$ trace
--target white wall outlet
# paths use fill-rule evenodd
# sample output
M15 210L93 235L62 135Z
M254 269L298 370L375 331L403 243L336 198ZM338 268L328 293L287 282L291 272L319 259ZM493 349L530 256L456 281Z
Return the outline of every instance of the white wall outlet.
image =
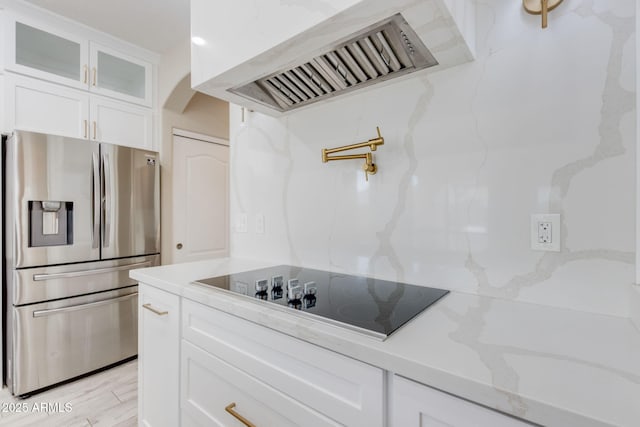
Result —
M559 252L561 249L560 214L533 214L531 217L531 249L542 251L552 251Z
M264 234L265 232L265 219L264 215L260 213L261 214L256 214L255 219L255 232L258 234Z
M246 213L241 213L237 215L236 220L236 232L239 233L246 233L248 230L248 217Z

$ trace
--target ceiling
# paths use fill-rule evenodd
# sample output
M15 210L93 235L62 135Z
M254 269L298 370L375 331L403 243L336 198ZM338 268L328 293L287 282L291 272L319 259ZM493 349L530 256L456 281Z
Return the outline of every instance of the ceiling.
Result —
M27 0L28 2L59 14L137 45L159 53L164 52L190 37L190 23L189 0Z

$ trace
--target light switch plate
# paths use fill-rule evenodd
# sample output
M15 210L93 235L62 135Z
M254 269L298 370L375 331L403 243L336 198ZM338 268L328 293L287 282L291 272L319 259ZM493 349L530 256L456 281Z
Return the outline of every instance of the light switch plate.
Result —
M236 220L236 232L239 233L246 233L248 230L248 217L246 213L241 213L237 215Z
M561 233L560 214L531 214L531 249L542 251L550 251L559 252L561 249Z

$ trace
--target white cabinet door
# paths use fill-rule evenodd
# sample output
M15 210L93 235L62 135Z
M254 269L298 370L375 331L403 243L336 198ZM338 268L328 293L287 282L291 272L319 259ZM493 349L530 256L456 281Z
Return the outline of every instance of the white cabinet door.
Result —
M298 400L279 392L268 385L184 340L182 340L182 374L181 387L182 427L193 426L207 427L212 426L220 427L250 425L240 421L239 416L260 427L326 427L331 426L336 427L340 425L299 402Z
M459 427L480 426L503 427L525 427L531 425L525 422L475 404L413 381L394 375L393 380L392 394L389 398L393 405L392 410L391 427Z
M45 26L41 23L35 23L28 19L7 16L5 32L6 41L5 62L5 67L9 70L73 87L86 89L88 85L88 41L78 36Z
M5 109L7 130L24 130L77 138L84 138L88 137L89 119L89 95L85 92L21 76L5 74L5 92L6 100Z
M152 103L152 64L121 53L91 41L90 46L91 80L90 91L151 107Z
M91 121L90 138L97 141L143 149L153 150L152 135L152 123L153 115L150 109L108 99L103 97L91 95L90 113Z
M139 328L138 341L139 363L138 384L139 396L138 409L139 425L151 427L174 427L179 425L179 390L180 300L178 296L141 283L139 287Z

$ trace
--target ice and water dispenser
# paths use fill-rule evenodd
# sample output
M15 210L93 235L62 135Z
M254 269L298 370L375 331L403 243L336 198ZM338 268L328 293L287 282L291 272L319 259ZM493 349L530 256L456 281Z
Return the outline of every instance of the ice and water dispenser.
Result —
M29 247L39 247L69 245L73 244L73 202L57 201L29 201Z

